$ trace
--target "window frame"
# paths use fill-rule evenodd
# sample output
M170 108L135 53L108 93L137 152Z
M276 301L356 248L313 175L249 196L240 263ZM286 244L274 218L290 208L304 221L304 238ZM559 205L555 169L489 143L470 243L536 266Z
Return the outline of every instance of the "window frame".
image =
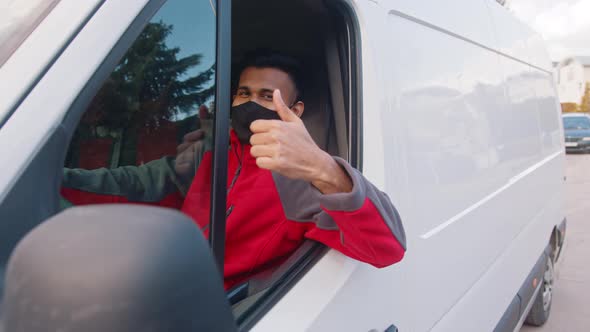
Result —
M217 265L222 267L225 248L225 190L219 190L219 184L226 184L227 174L227 159L229 140L229 136L221 134L229 132L229 113L231 93L231 0L216 0L216 14L215 79L216 88L215 97L215 116L213 130L213 164L211 194L212 192L210 222L210 245ZM89 79L68 111L62 123L67 133L67 140L69 144L81 119L92 99L107 79L126 52L135 41L146 26L168 0L148 0L141 12L135 18L96 71L93 77Z
M51 0L47 2L41 2L37 5L36 10L32 10L25 15L25 18L21 18L17 24L13 25L14 28L11 37L14 39L8 38L3 41L8 45L3 45L0 48L0 67L6 63L6 62L23 43L28 37L60 2L60 0Z
M340 54L343 65L344 75L348 79L345 90L348 121L347 128L349 147L348 156L350 165L362 172L363 138L362 107L362 81L361 54L362 48L359 21L351 0L324 0L324 4L340 16L347 31L343 31L346 44L344 48L347 54ZM249 331L292 287L329 251L328 247L320 243L316 242L291 266L287 268L285 273L250 307L246 309L240 317L236 317L236 321L239 331Z
M216 86L213 137L212 175L211 187L209 241L213 254L222 275L224 270L226 215L228 165L229 139L229 116L231 104L231 26L231 0L217 0L216 15L216 59L215 82Z

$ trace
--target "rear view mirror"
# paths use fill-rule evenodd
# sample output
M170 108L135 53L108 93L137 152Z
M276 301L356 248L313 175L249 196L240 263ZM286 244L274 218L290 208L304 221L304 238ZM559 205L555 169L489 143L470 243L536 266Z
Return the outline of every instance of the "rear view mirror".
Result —
M161 331L235 331L236 327L222 284L222 279L213 259L208 245L197 226L184 215L174 210L134 205L95 205L68 209L35 228L17 245L8 264L2 309L3 332L72 331L96 332Z

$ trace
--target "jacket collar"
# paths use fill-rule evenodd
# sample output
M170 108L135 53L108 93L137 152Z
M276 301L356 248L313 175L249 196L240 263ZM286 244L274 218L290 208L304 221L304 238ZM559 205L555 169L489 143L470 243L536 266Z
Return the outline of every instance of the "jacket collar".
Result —
M232 128L230 131L230 148L236 152L229 152L231 153L235 153L242 162L249 162L247 163L254 162L254 164L256 160L250 153L251 145L242 143L238 138L237 135Z
M238 138L236 133L233 128L230 131L230 144L233 148L234 146L240 148L241 148L242 145L246 145L247 144L242 144Z

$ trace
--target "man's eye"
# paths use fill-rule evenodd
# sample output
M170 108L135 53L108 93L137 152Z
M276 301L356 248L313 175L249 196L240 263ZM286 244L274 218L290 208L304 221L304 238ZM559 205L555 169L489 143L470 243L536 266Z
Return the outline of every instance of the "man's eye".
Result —
M262 97L265 99L271 101L273 100L273 96L271 95L266 95Z
M249 95L249 93L245 91L240 91L238 94L238 96L243 97L248 97Z

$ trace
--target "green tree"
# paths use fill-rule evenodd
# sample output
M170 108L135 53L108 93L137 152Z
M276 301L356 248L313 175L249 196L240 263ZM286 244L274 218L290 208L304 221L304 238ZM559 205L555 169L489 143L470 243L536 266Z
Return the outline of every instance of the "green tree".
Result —
M148 24L103 85L91 103L82 121L94 129L100 127L109 131L125 130L131 126L147 126L157 128L162 120L169 120L175 115L194 111L214 95L214 86L210 82L214 74L213 66L193 76L189 76L189 70L201 64L202 54L193 54L179 59L180 48L169 48L166 43L166 39L173 30L173 26L160 22Z
M564 113L579 112L579 105L575 103L561 103L562 112Z
M585 89L585 93L582 99L582 101L580 107L580 112L585 112L590 113L590 83L586 83Z

